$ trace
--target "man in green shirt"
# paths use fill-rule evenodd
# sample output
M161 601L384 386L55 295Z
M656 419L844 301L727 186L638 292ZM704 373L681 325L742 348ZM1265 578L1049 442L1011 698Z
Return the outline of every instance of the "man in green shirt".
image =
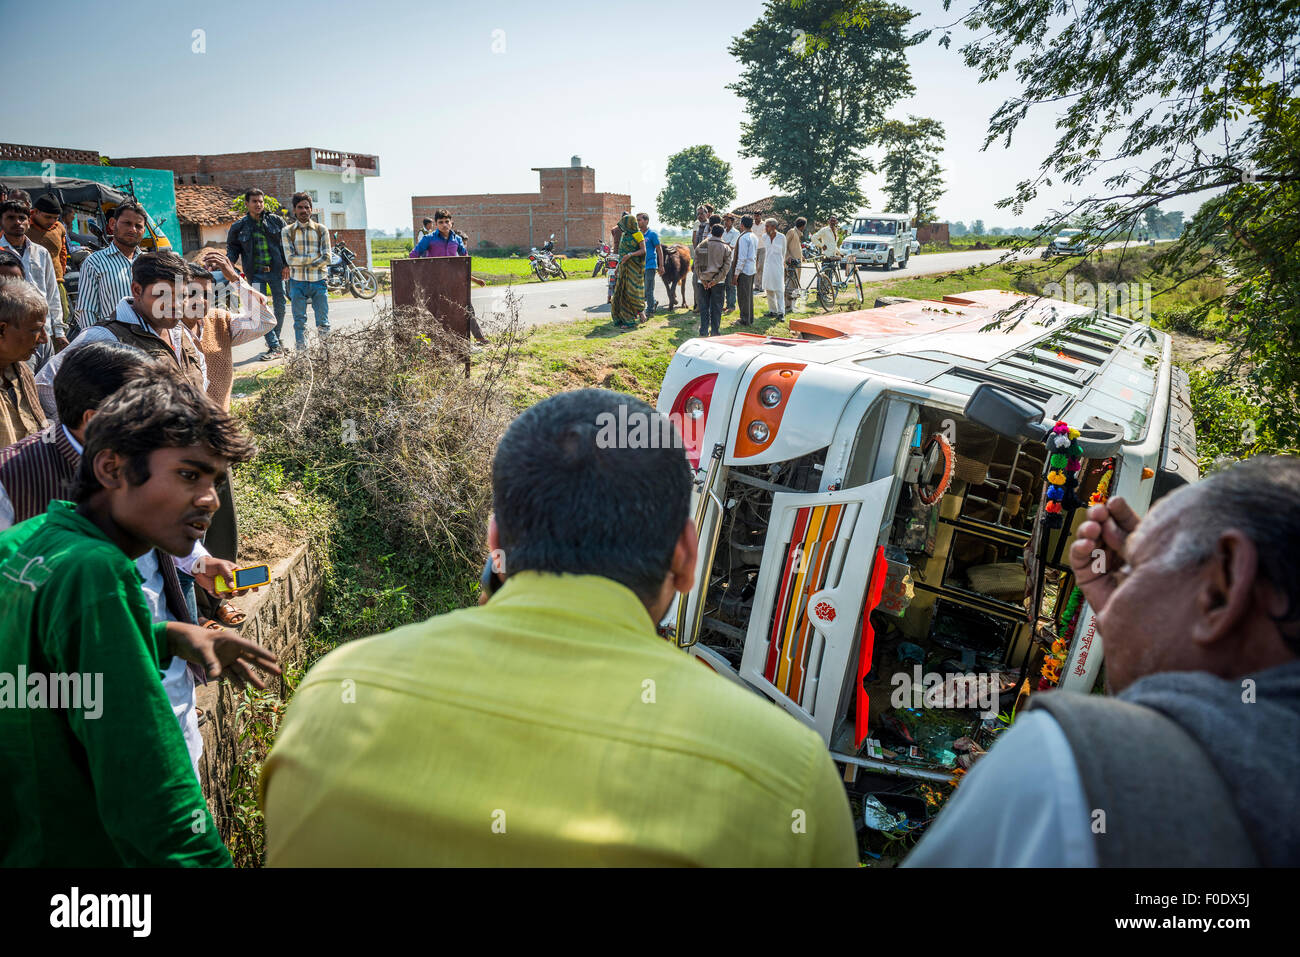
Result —
M262 686L253 665L278 673L273 654L236 635L173 622L152 623L134 560L151 548L187 556L218 506L217 488L230 465L248 459L254 450L242 429L192 385L166 373L156 378L131 382L105 401L88 425L72 502L54 501L47 512L0 533L0 864L7 866L228 866L231 860L215 829L159 676L175 653L204 666L207 675Z
M291 702L261 777L269 866L571 865L852 866L857 860L853 822L840 776L820 736L766 699L706 669L655 633L676 594L692 587L697 556L696 529L690 514L691 474L682 446L660 431L668 419L633 396L585 389L541 401L516 418L497 447L492 476L495 511L488 542L504 567L506 582L483 607L464 609L338 648L311 669Z

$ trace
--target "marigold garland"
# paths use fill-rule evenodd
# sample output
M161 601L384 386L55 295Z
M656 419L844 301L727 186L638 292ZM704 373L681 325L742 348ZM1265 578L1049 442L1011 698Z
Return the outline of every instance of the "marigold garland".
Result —
M1059 684L1061 670L1068 654L1070 640L1076 625L1082 602L1082 592L1076 585L1071 592L1064 608L1062 620L1063 624L1058 637L1052 644L1050 652L1045 655L1037 690L1047 690Z
M1114 473L1113 458L1108 458L1103 463L1104 473L1089 500L1089 506L1103 504L1109 499L1109 489Z

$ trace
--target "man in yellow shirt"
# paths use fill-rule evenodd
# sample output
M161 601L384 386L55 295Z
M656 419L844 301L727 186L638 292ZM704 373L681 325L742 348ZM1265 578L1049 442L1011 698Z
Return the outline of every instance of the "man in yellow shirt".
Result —
M673 597L693 584L698 542L689 512L691 473L680 445L645 439L665 418L639 399L602 390L579 390L550 398L521 413L502 438L493 465L494 512L488 542L507 580L484 607L460 610L338 648L311 669L292 701L262 775L269 866L571 865L850 866L857 862L854 828L839 774L819 736L765 699L711 672L656 635Z

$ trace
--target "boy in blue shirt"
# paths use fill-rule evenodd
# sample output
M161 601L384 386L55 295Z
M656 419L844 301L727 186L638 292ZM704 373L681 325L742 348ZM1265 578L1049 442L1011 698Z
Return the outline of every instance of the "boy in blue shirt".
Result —
M658 249L661 244L658 232L648 229L649 219L648 214L640 213L637 216L638 228L645 236L645 293L646 317L650 316L655 311L656 306L654 293L656 272L661 276L663 270L659 260Z

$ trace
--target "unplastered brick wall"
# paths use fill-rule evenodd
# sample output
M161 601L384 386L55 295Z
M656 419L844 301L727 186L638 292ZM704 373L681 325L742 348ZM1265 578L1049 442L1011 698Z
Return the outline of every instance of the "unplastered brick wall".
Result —
M366 229L331 229L330 233L335 239L343 241L354 254L357 265L368 266L368 261L366 239Z
M150 157L113 158L112 165L171 170L181 183L198 177L203 183L221 186L242 194L245 189L256 187L271 195L287 208L295 188L295 174L297 170L310 168L311 157L308 149L298 149L211 155L185 155Z
M295 171L291 169L252 169L244 170L215 172L211 174L213 184L225 187L242 195L243 191L249 188L259 188L276 199L288 210L292 195L295 191Z
M946 245L950 243L949 223L932 223L917 225L917 241L922 244L931 243Z
M323 588L323 571L307 543L302 543L288 558L274 566L271 583L256 592L232 599L248 616L240 630L243 637L256 641L278 655L282 671L305 664L306 641L319 609ZM206 713L201 729L205 749L200 760L200 780L222 840L229 841L233 822L232 776L248 743L241 740L248 718L239 714L238 700L229 683L222 680L199 687L197 695L198 707ZM285 697L282 679L272 679L267 688Z
M0 160L5 160L40 163L50 160L58 163L98 165L101 157L97 151L14 144L0 144Z
M262 169L309 169L311 164L310 150L305 148L223 154L203 154L118 158L111 159L112 165L162 169L167 169L177 173L213 173Z
M453 215L457 230L466 236L472 249L490 244L496 247L542 245L553 232L557 250L586 253L599 241L606 239L620 212L630 211L630 196L620 194L577 192L575 176L569 190L569 200L566 212L563 189L556 189L530 194L497 194L418 196L412 198L413 228L418 231L424 217L432 218L436 208L448 208Z

